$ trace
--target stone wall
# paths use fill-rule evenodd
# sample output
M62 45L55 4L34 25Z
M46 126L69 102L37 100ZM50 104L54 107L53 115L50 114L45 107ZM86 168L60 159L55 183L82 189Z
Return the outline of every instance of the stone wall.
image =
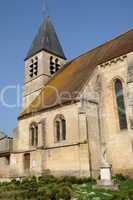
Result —
M119 173L124 171L128 173L132 171L133 169L133 161L132 157L133 153L133 136L130 122L128 94L128 89L127 80L128 76L127 71L128 73L127 55L123 57L119 58L113 60L113 61L101 66L102 85L101 108L101 123L102 135L103 135L107 150L107 159L109 164L112 165L112 169L113 173ZM124 98L126 111L127 122L128 126L127 129L121 130L120 129L119 124L118 113L117 109L115 91L114 86L114 82L117 78L121 80L122 81ZM131 88L130 87L131 91L133 90L132 86Z
M10 166L8 162L6 157L1 157L0 160L0 178L1 178L5 177L3 178L8 177L10 176Z
M128 64L127 55L113 60L100 66L95 70L89 82L85 87L85 94L89 94L89 96L83 94L84 101L82 102L64 106L44 112L38 113L30 117L23 119L18 122L18 129L19 134L17 142L17 150L12 156L13 168L20 174L25 174L23 165L24 165L23 157L25 152L30 152L30 173L40 174L39 173L49 169L54 175L69 175L88 176L92 175L96 177L98 176L101 163L101 146L104 144L106 151L105 153L107 161L112 167L113 173L127 173L131 175L133 170L133 161L132 157L133 153L133 137L131 125L130 116L132 113L129 106L129 100L128 96L129 92L132 93L132 85L129 85L128 80ZM118 115L116 104L116 99L114 89L114 81L118 78L121 80L123 85L123 90L126 112L128 128L120 131ZM45 130L39 134L43 139L39 138L39 141L44 141L43 145L44 149L34 149L29 146L29 127L32 122L35 122L41 124L42 120L45 120ZM66 127L67 136L66 141L58 142L55 141L55 135L54 120L57 115L63 115L66 120ZM17 162L13 162L14 158Z
M19 134L17 147L16 153L12 155L12 166L14 169L14 171L18 171L21 175L24 171L19 169L24 169L23 164L23 157L25 152L30 152L30 159L31 157L30 166L30 172L37 174L46 170L50 170L53 174L58 175L77 175L86 176L84 175L90 176L90 170L88 152L88 148L86 130L86 121L84 117L79 122L79 108L80 104L75 104L71 105L68 105L61 108L56 109L49 112L41 113L35 116L26 119L20 120L18 124ZM37 150L30 147L29 142L29 127L32 122L40 123L45 118L45 137L45 143L44 150ZM67 137L65 141L59 142L55 142L54 121L57 114L62 114L66 120L66 127ZM79 133L79 124L82 127Z
M7 137L6 137L2 139L0 139L0 153L4 153L12 151L13 145L13 140Z

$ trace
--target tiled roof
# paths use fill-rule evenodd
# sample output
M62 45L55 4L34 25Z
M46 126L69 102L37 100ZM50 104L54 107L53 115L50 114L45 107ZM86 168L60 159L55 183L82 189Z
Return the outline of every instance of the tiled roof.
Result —
M133 30L131 30L127 32L110 41L109 41L102 45L82 55L68 63L63 67L59 71L46 85L42 90L41 94L31 103L31 105L20 114L20 118L35 112L48 109L58 105L61 105L72 100L71 99L75 99L96 67L96 66L106 62L110 60L126 54L133 51ZM57 94L62 96L62 95L67 97L65 98L59 98L58 99Z

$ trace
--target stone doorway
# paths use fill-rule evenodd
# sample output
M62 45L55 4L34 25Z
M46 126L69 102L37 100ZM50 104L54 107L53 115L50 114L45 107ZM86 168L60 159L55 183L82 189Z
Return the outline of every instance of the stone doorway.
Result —
M27 172L29 172L30 168L30 153L26 153L25 155L24 153L24 170Z

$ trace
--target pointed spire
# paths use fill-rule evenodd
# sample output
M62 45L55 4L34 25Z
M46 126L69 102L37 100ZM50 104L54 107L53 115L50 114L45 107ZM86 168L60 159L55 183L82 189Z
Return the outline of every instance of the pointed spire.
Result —
M60 43L57 35L53 25L51 21L49 16L47 16L43 22L39 30L37 35L36 36L28 53L25 60L33 56L37 53L41 51L42 50L44 50L48 52L58 56L64 59L66 59L66 58L61 45Z

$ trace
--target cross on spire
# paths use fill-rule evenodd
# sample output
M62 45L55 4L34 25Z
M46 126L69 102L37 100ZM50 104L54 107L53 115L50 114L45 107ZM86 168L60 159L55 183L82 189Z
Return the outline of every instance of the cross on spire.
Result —
M47 16L49 16L49 10L47 0L42 0L42 10L43 18Z

